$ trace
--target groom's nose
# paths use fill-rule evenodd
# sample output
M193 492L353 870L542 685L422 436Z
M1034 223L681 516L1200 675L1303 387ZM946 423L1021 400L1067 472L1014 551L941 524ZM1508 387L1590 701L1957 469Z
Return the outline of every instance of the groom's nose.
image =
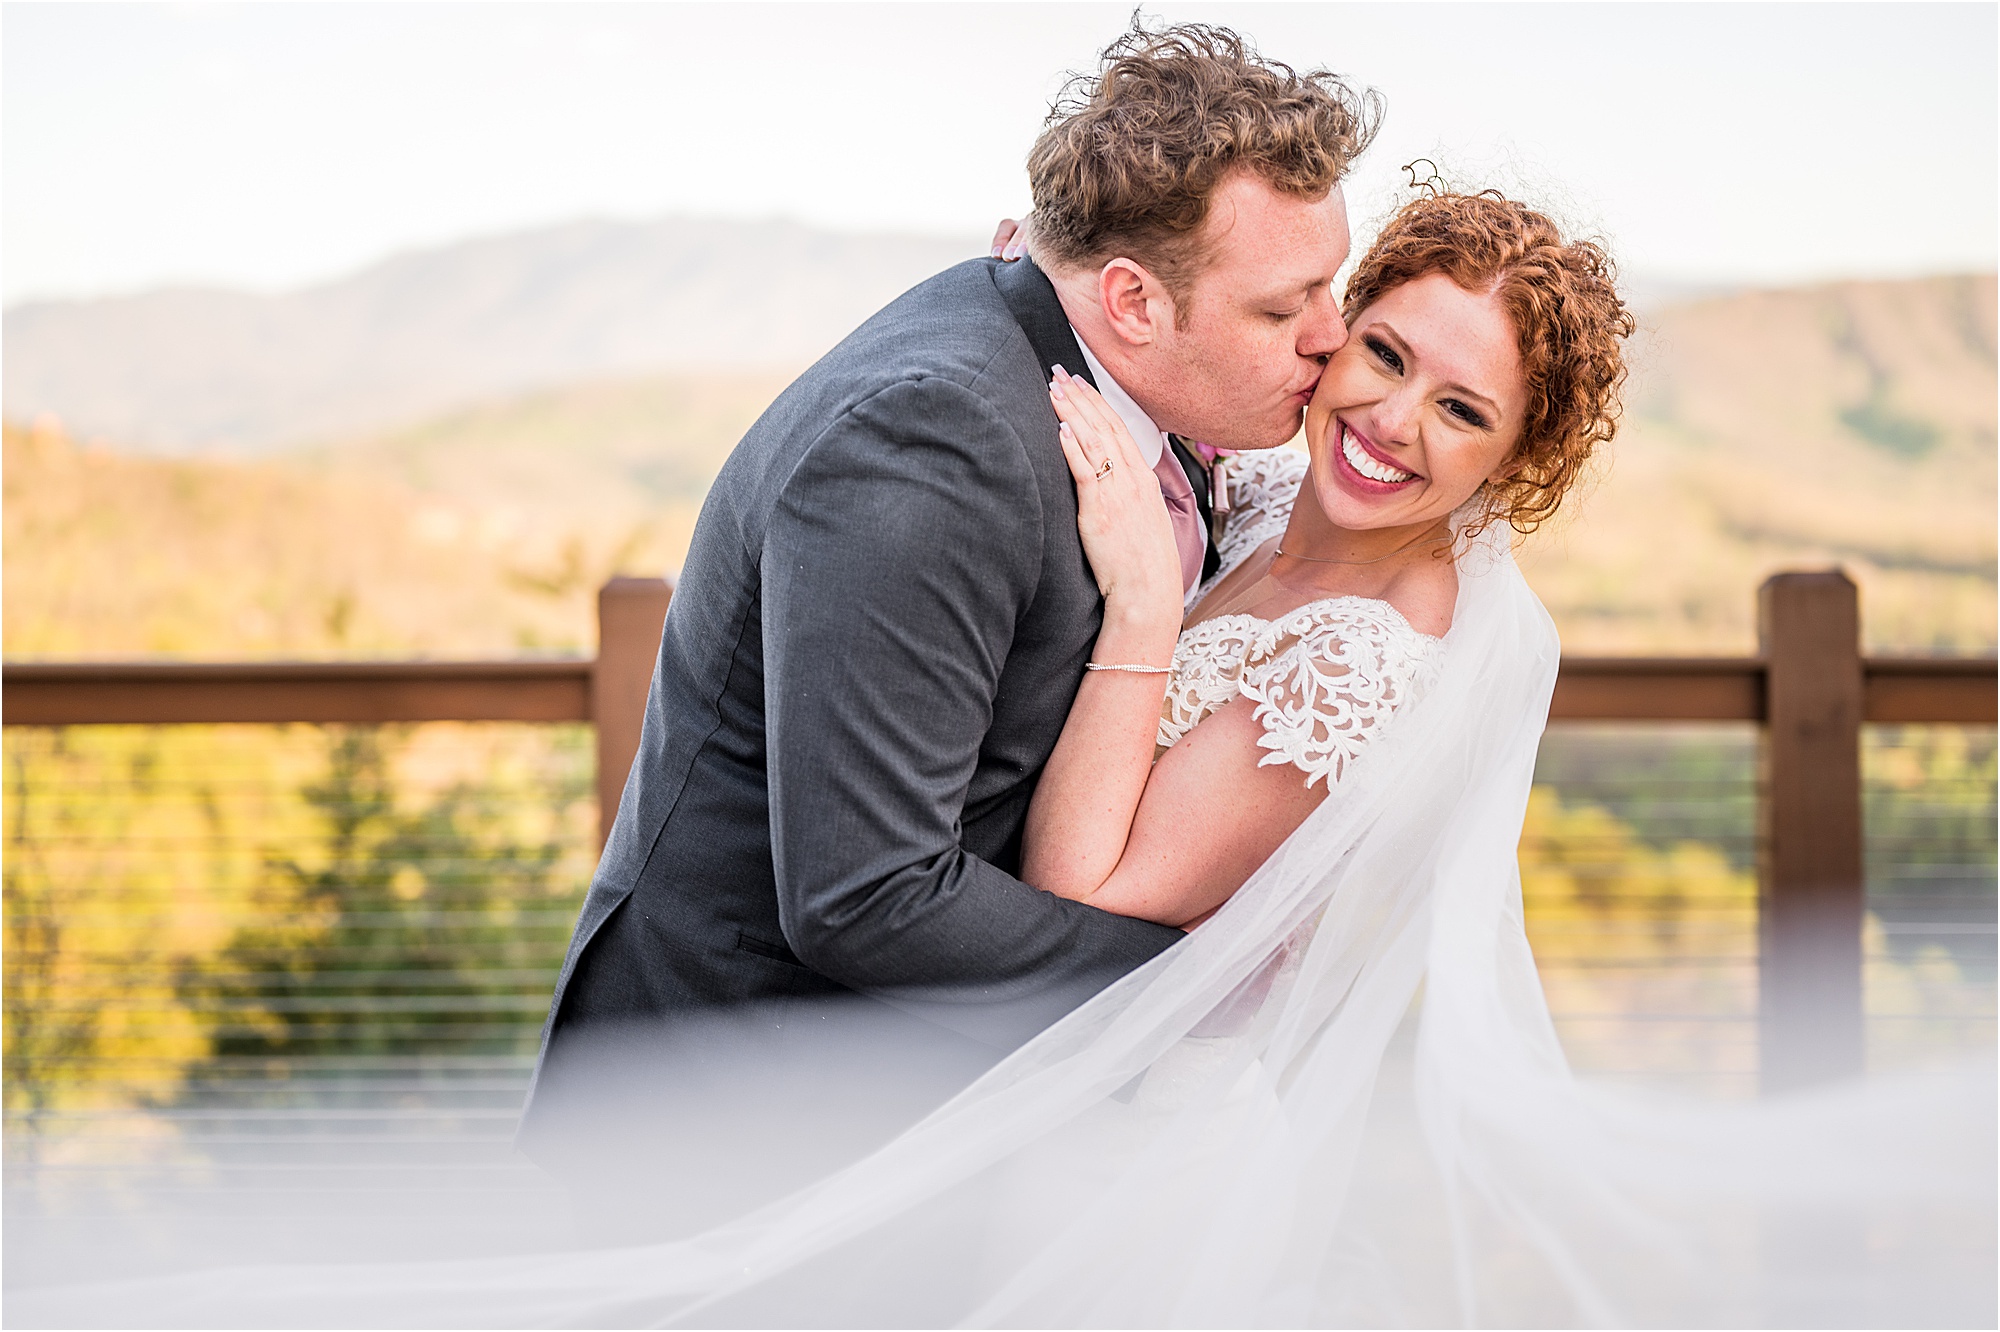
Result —
M1328 288L1311 298L1306 316L1301 322L1297 350L1302 357L1324 360L1339 350L1348 341L1348 331L1338 305Z

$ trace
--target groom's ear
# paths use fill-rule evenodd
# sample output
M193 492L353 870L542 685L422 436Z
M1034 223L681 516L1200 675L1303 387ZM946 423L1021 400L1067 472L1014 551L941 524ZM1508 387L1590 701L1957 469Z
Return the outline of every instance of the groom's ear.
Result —
M1098 273L1098 294L1104 315L1116 334L1133 346L1149 345L1174 326L1175 310L1173 300L1163 284L1143 266L1127 257L1108 261Z

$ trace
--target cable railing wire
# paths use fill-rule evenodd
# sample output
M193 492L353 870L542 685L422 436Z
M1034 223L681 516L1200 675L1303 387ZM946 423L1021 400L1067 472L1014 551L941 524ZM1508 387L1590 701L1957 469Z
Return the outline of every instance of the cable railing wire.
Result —
M7 1173L10 1214L60 1228L127 1224L133 1189L176 1218L213 1213L218 1189L269 1193L268 1225L299 1197L408 1196L412 1188L537 1199L548 1186L509 1145L548 998L595 857L596 815L588 732L579 727L493 723L379 727L305 726L8 728L5 739ZM1758 1068L1757 737L1748 724L1647 729L1610 722L1554 725L1543 750L1522 856L1526 919L1558 1030L1579 1071L1735 1096L1755 1094ZM1994 1026L1993 733L1934 727L1871 727L1867 735L1867 1019L1870 1063L1902 1068L1992 1043Z

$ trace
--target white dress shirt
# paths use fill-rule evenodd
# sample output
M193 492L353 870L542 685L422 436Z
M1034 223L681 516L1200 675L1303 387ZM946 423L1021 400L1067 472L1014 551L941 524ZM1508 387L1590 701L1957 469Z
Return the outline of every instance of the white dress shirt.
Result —
M1124 423L1149 468L1156 468L1166 447L1165 435L1150 417L1112 377L1092 352L1080 333L1072 325L1071 330L1082 353L1086 365L1099 392Z

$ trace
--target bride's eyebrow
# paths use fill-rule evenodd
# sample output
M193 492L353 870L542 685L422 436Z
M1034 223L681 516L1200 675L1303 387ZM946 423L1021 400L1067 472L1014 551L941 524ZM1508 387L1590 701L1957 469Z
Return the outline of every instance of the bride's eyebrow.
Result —
M1443 386L1441 392L1471 400L1482 407L1497 421L1501 414L1497 404L1490 398L1462 384L1452 383ZM1383 319L1365 327L1363 333L1377 333L1393 344L1395 351L1409 359L1416 359L1416 354L1410 348L1408 343Z
M1497 404L1483 395L1462 385L1446 385L1443 391L1448 394L1469 400L1489 413L1491 421L1497 421L1501 414Z
M1386 320L1378 320L1366 327L1365 332L1379 335L1392 344L1392 348L1407 359L1414 359L1414 355L1406 340L1402 338Z

